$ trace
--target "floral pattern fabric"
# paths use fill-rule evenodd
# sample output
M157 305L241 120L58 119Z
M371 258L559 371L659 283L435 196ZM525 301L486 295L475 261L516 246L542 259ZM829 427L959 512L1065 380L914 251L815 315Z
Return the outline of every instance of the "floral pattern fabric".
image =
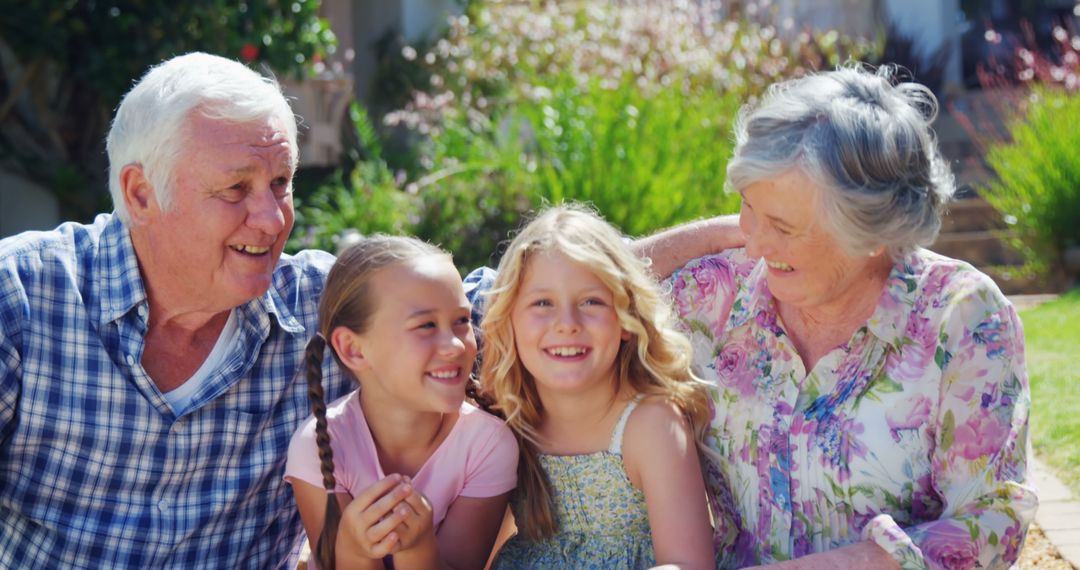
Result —
M709 443L718 453L706 470L710 491L722 501L737 530L718 546L718 567L737 567L782 561L868 539L883 547L905 568L1004 568L1014 563L1038 501L1025 483L1029 395L1020 322L1013 308L989 278L965 263L920 249L894 265L874 314L845 344L830 351L808 372L786 332L768 288L764 262L747 258L742 249L692 261L670 278L675 306L694 345L695 371L715 385Z
M581 570L642 570L655 566L655 555L644 493L632 484L626 472L622 454L623 431L628 418L643 397L639 394L625 409L612 434L609 450L579 455L539 455L539 461L551 486L557 532L550 538L538 541L530 540L520 532L508 540L493 562L493 570L507 570L569 568ZM523 521L520 493L513 493L511 506L517 521Z
M499 553L493 566L494 570L507 570L563 568L609 570L643 570L656 564L644 494L632 486L626 474L621 455L607 451L590 454L566 456L540 455L539 460L552 487L556 519L559 529L555 536L541 541L530 541L520 533L510 539ZM511 505L516 517L520 511L516 496Z

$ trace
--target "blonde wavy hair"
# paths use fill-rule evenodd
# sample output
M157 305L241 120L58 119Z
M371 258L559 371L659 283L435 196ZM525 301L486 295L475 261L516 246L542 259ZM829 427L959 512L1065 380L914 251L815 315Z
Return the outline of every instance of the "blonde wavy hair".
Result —
M630 384L640 394L661 396L678 407L688 420L700 449L712 414L705 383L691 373L691 346L686 337L675 329L672 310L644 261L632 252L617 231L595 212L581 205L566 204L542 210L512 241L501 260L493 288L489 291L482 326L483 349L480 379L482 390L495 399L495 408L501 412L518 439L521 455L518 490L522 517L517 526L528 538L539 540L552 536L557 529L550 485L538 460L539 443L536 428L542 420L543 407L533 379L518 357L511 317L529 261L537 254L557 252L590 269L612 292L615 310L621 327L632 336L621 344L616 357L616 376L620 387Z

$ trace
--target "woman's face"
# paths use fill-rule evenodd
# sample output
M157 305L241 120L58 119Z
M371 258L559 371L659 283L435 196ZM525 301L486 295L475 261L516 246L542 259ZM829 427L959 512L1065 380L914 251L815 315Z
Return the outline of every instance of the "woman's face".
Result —
M843 306L869 287L880 287L879 271L888 265L882 257L880 249L853 256L846 254L835 239L823 226L819 216L819 202L822 190L798 169L792 169L776 177L752 184L741 192L743 201L740 216L740 225L747 238L747 251L750 256L764 258L768 266L767 278L770 291L777 300L799 308L809 310Z

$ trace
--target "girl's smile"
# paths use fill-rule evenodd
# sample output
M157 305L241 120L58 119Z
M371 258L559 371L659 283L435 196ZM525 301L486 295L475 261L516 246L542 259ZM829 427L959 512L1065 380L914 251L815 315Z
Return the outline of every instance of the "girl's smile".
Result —
M609 392L614 386L614 363L624 335L614 306L613 295L604 282L585 266L558 252L538 253L527 262L519 295L510 314L517 348L523 364L534 378L541 394L567 392L577 394L600 387Z

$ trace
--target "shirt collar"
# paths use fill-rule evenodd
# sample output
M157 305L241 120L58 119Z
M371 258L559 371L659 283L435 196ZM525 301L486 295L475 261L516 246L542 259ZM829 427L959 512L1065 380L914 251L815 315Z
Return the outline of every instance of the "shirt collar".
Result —
M97 289L100 293L100 324L114 321L148 300L129 230L114 213L102 231L95 270L97 277ZM271 287L266 293L240 306L240 316L251 322L258 322L260 329L268 329L269 321L263 322L263 315L273 315L283 330L292 333L302 333L306 330L281 297L278 291L279 281L283 278L276 269Z
M729 325L732 329L740 327L752 319L756 319L759 312L768 315L776 312L772 303L773 298L767 286L766 274L767 268L764 259L759 259L746 277L746 285L737 289L737 293L731 309Z
M920 249L895 263L888 277L881 297L874 312L868 320L868 330L881 340L892 345L898 345L905 336L909 319L919 297L921 276L924 271L925 260Z
M94 275L96 275L97 289L100 293L100 310L99 323L103 324L116 320L138 305L146 302L146 293L129 231L115 212L106 223L101 235Z
M897 262L890 271L881 297L867 324L869 332L886 343L897 344L904 336L911 311L915 304L918 291L919 278L923 265L923 258L916 252ZM753 319L763 325L776 320L776 311L772 295L768 288L766 276L767 268L765 261L761 258L747 276L746 286L739 288L732 307L729 324L731 329L742 326Z

